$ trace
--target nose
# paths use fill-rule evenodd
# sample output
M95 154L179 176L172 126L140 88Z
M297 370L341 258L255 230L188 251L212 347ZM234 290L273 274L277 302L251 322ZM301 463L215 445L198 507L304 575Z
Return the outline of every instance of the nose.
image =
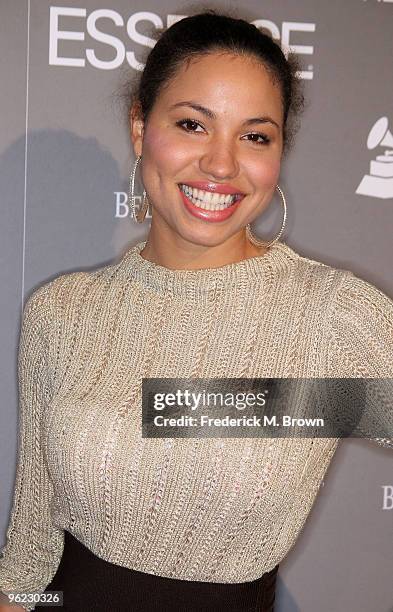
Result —
M215 142L210 142L208 146L200 158L199 164L201 170L204 174L208 175L214 179L221 180L226 180L234 178L238 174L239 166L236 156L236 148L233 142L226 141L217 139Z

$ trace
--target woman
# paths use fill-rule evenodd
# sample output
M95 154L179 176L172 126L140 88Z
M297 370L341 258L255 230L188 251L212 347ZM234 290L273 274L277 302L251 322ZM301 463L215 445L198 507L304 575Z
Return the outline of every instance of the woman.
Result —
M282 157L291 137L290 124L301 99L294 65L287 61L277 44L249 23L210 11L184 19L167 29L151 52L130 110L132 140L137 161L131 179L131 201L134 217L141 222L149 200L153 211L148 240L135 245L117 262L90 272L67 273L36 290L25 306L19 356L22 424L15 498L0 569L0 586L3 591L63 591L65 611L272 611L278 565L295 543L338 443L338 438L143 438L141 420L142 378L392 377L393 304L385 294L352 274L303 257L276 239L268 243L258 240L248 225L266 209L276 190L286 201L277 185ZM139 163L146 194L144 210L136 214L133 184ZM379 438L377 442L388 447L392 440ZM25 602L25 610L36 609Z

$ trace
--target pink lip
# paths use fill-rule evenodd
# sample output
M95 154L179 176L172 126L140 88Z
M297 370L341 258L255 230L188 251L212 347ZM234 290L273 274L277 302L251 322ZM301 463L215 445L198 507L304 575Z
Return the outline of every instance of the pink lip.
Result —
M233 195L237 194L244 195L243 193L229 184L219 184L211 182L201 181L188 181L181 184L187 185L192 187L210 192L218 193L228 195Z
M240 197L236 202L227 208L223 210L210 211L208 210L202 209L194 205L187 197L179 187L179 191L182 197L184 205L189 212L194 216L203 220L213 222L217 222L225 220L233 214L242 200L244 196Z

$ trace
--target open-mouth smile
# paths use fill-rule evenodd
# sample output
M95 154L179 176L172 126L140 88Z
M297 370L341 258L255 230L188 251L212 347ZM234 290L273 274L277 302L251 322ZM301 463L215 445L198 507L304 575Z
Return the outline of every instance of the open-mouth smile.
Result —
M209 191L192 187L186 184L179 184L179 189L184 203L191 214L200 218L211 221L220 221L225 219L232 215L240 201L244 198L244 194L227 194Z

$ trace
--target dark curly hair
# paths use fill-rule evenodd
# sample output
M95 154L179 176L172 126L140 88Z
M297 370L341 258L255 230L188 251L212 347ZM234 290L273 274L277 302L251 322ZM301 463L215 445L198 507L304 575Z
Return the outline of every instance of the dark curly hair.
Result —
M299 126L299 117L305 107L302 82L296 73L300 69L298 61L292 56L286 57L278 44L266 33L247 21L213 9L209 9L182 19L159 33L159 37L154 47L148 53L143 72L133 79L126 82L122 97L126 98L128 118L135 103L139 108L141 118L146 123L157 98L162 90L172 79L183 64L187 64L194 58L215 52L227 51L235 54L253 57L260 61L269 73L273 81L279 84L282 93L283 113L283 154L290 149Z

